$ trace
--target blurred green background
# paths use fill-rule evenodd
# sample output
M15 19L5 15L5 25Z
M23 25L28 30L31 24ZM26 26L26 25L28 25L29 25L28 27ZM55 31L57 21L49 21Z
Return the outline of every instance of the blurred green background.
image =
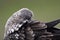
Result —
M8 18L15 12L22 8L27 8L31 9L34 13L34 17L32 18L39 20L39 21L48 22L58 19L60 19L60 0L0 0L0 40L3 40L4 30L5 27L4 26ZM60 24L58 24L57 26L59 29L60 25Z

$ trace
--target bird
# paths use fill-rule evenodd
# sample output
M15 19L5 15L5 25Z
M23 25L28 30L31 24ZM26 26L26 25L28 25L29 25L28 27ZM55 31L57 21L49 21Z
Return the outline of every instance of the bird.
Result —
M59 22L60 24L60 19L59 19L55 21L48 22L46 23L38 21L32 19L33 15L33 13L30 9L26 8L23 8L19 10L11 15L8 19L5 25L5 31L4 36L4 40L35 40L39 39L37 40L41 39L38 37L42 37L40 36L42 33L42 36L46 34L48 34L45 36L49 35L53 35L52 32L54 29L55 31L54 26L57 25ZM52 29L52 30L51 31L51 29ZM49 30L50 30L50 31L49 32ZM58 31L58 30L57 29L57 31ZM41 33L41 34L40 35L40 33ZM34 39L34 37L35 37L35 38Z

